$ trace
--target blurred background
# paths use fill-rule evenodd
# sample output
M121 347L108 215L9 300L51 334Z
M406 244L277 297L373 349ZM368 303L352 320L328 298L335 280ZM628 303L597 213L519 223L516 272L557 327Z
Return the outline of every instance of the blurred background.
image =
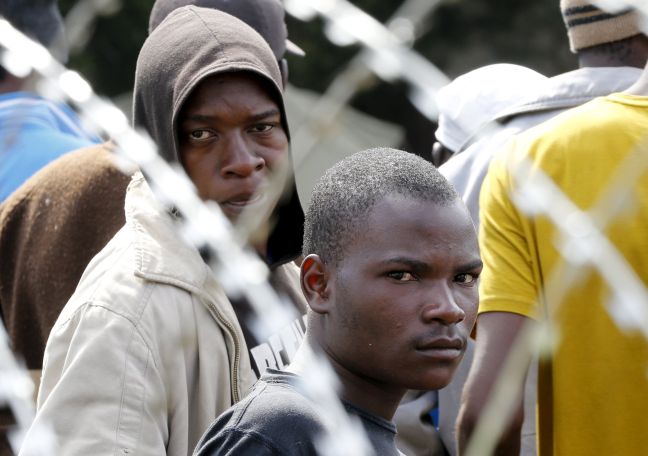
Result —
M449 0L441 2L423 22L413 41L413 48L436 65L451 78L486 64L507 62L524 65L550 76L575 68L576 60L570 52L557 0ZM73 48L68 66L78 71L90 81L97 93L111 97L128 115L137 54L147 34L148 20L153 0L59 0L61 11L68 20L66 26ZM323 147L359 149L376 144L396 146L429 159L436 125L413 106L407 96L407 85L400 83L376 82L367 84L352 97L349 110L345 110L341 130L329 136L337 138L334 143ZM289 107L292 131L305 112L361 48L357 45L340 47L331 43L325 34L323 22L319 19L304 22L286 15L290 39L306 51L306 57L289 56L291 91ZM353 0L352 3L385 23L402 4L404 0ZM88 28L75 29L75 15L90 3L100 13Z

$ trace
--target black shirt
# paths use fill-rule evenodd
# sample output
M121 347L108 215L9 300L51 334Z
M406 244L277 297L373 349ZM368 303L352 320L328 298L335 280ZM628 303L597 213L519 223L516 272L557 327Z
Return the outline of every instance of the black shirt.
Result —
M198 456L231 455L273 455L280 456L317 455L317 443L324 426L313 404L293 386L299 377L291 373L268 369L254 387L249 396L223 413L212 425L200 441L194 454ZM377 456L396 456L401 455L395 445L396 428L391 422L344 402L347 412L359 417Z

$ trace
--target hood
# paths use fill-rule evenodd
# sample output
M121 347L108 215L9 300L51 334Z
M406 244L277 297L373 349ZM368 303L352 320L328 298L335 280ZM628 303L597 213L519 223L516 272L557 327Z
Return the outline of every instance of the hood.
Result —
M281 111L282 123L289 138L289 132L283 99L281 74L272 50L260 35L243 22L225 13L211 9L187 6L173 11L149 36L141 49L137 63L133 101L133 117L135 127L144 129L158 145L160 155L170 163L180 164L177 118L184 103L195 88L205 79L214 75L232 72L250 72L269 82L273 97ZM291 260L300 254L303 230L303 212L299 204L294 179L286 183L284 195L271 218L272 228L268 243L268 263L272 266Z

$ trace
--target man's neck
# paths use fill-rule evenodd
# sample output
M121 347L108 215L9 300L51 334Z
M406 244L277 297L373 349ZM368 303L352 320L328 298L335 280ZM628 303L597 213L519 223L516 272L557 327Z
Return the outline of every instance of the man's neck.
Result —
M614 42L579 50L578 55L579 67L630 67L643 68L648 57L648 37L641 35L636 35L633 37Z
M610 59L608 55L603 55L595 53L583 53L578 55L578 63L580 68L599 67L629 67L642 68L644 62L642 56L629 56L624 59Z
M390 387L375 382L349 370L332 358L326 355L326 358L337 375L341 385L339 396L346 401L357 407L387 420L391 421L402 398L407 390ZM321 348L317 342L313 342L307 333L302 345L286 370L294 373L303 377L308 370L307 358L313 355L313 351L322 352Z

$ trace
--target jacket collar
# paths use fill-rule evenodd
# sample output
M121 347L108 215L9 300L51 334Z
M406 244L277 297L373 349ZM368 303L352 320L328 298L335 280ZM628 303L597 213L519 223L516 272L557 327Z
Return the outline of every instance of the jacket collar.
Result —
M195 293L201 293L210 274L210 270L195 247L189 245L180 237L177 229L174 225L173 218L153 194L141 173L136 173L128 187L125 204L126 225L131 228L134 237L135 249L135 271L137 275L150 280L179 286Z
M518 115L557 109L566 109L578 106L597 97L606 96L611 93L620 92L628 88L636 82L642 72L640 68L628 67L586 67L552 77L543 82L533 94L521 101L521 103L501 114L497 119L504 119Z

